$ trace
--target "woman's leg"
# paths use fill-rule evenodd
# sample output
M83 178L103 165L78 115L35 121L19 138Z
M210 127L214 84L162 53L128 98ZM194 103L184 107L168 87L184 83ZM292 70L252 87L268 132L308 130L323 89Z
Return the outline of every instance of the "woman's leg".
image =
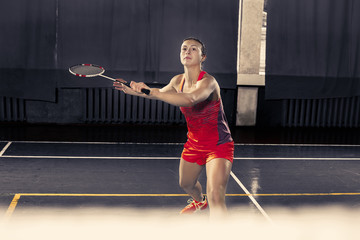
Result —
M182 189L191 196L194 200L198 201L202 201L203 199L202 189L201 185L198 180L199 177L201 172L204 167L205 166L201 166L196 163L192 163L188 162L181 158L179 168L179 184Z
M229 160L221 158L213 159L206 164L207 184L207 195L209 203L210 211L210 217L213 218L221 217L226 215L227 211L225 200L225 196L227 185L231 170L233 164Z

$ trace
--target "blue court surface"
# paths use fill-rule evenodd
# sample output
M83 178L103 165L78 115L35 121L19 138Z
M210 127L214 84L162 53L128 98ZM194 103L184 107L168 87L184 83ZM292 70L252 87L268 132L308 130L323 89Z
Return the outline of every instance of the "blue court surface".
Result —
M137 215L156 216L161 212L168 219L178 219L178 213L186 204L188 197L178 185L178 165L183 143L132 143L108 142L2 141L0 145L0 211L5 221L13 227L27 220L31 222L35 219L39 220L39 216L71 216L73 220L78 216L88 216L83 212L91 209L91 216L98 219L104 216L129 217L129 209L135 210ZM344 215L351 224L347 224L344 231L348 232L357 224L360 205L360 145L311 144L235 144L235 157L231 175L229 180L226 199L230 218L240 220L240 226L255 226L259 224L265 228L282 224L289 219L295 223L289 229L295 229L305 223L312 223L316 219L317 224L324 222L326 228L333 225L339 226L336 221L343 221ZM206 190L206 175L204 170L199 180ZM206 218L210 213L206 210L197 215ZM297 220L303 217L300 224Z

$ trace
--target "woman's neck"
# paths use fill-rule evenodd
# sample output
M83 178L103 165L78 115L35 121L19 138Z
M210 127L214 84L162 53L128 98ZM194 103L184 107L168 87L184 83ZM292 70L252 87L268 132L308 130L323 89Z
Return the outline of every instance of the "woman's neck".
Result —
M199 67L190 68L184 67L184 76L187 83L188 84L191 86L191 85L196 84L197 81L200 73L203 70Z

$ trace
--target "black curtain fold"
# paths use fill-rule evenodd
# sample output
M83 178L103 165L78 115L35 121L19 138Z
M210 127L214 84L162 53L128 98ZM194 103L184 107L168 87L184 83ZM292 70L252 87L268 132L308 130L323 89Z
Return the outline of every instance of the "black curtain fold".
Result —
M207 46L209 55L204 69L216 76L223 87L236 88L237 29L238 23L238 1L228 0L207 1L203 0L109 0L105 1L91 0L74 0L70 1L52 0L14 0L2 3L0 11L0 31L8 34L1 34L0 39L0 96L6 96L49 101L55 101L55 87L112 86L108 81L101 79L81 79L71 75L66 71L70 66L80 63L93 63L103 66L112 77L122 77L149 83L166 83L170 80L166 77L182 72L183 69L179 59L180 46L184 37L193 36L201 38Z
M358 13L360 9L360 2L355 0L344 0L340 1L334 0L268 0L266 68L266 99L320 98L347 97L360 95L359 81L360 77L359 57L360 53L360 17Z
M56 20L56 1L41 0L27 1L14 0L12 1L3 2L0 11L0 55L0 96L5 96L29 99L35 99L51 101L55 101L56 73L50 70L55 70Z
M183 68L179 59L180 46L183 39L189 36L198 37L204 41L208 49L209 55L205 65L206 71L226 77L223 82L224 86L235 88L236 84L236 67L238 12L238 5L237 1L227 0L223 1L189 0L178 1L174 0L158 0L146 1L142 0L124 1L110 1L105 3L94 0L89 0L89 12L84 15L75 15L72 2L60 2L60 10L67 19L60 19L60 43L59 48L60 64L62 68L80 62L94 62L103 66L110 71L121 73L134 77L130 80L143 81L149 83L166 83L170 80L162 77L166 72L174 74L181 72ZM103 19L100 24L97 19ZM102 14L98 13L100 7ZM83 19L88 19L88 23Z

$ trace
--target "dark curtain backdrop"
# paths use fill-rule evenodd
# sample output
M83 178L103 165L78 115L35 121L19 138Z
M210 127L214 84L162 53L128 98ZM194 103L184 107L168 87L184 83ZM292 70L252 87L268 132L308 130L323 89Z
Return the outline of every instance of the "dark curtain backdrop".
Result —
M0 89L0 96L16 97L27 99L35 99L53 101L55 99L56 75L54 71L56 69L55 60L56 30L56 2L52 0L37 0L31 1L21 0L15 0L11 1L2 1L0 9Z
M203 39L208 49L208 57L205 63L205 70L216 76L222 87L236 88L236 68L238 13L238 1L228 0L217 0L213 1L201 0L110 0L103 1L93 0L74 0L70 1L52 0L14 0L2 3L0 11L0 29L2 33L0 37L0 79L1 83L0 96L11 96L23 98L55 101L55 87L82 87L111 86L112 83L101 78L91 79L84 79L71 76L67 70L69 66L80 63L94 63L104 67L107 75L149 83L167 83L172 75L180 73L183 69L179 59L180 46L184 37L193 36Z
M267 11L268 11L267 26L266 77L266 99L294 99L348 97L360 95L360 1L354 0L268 0Z

